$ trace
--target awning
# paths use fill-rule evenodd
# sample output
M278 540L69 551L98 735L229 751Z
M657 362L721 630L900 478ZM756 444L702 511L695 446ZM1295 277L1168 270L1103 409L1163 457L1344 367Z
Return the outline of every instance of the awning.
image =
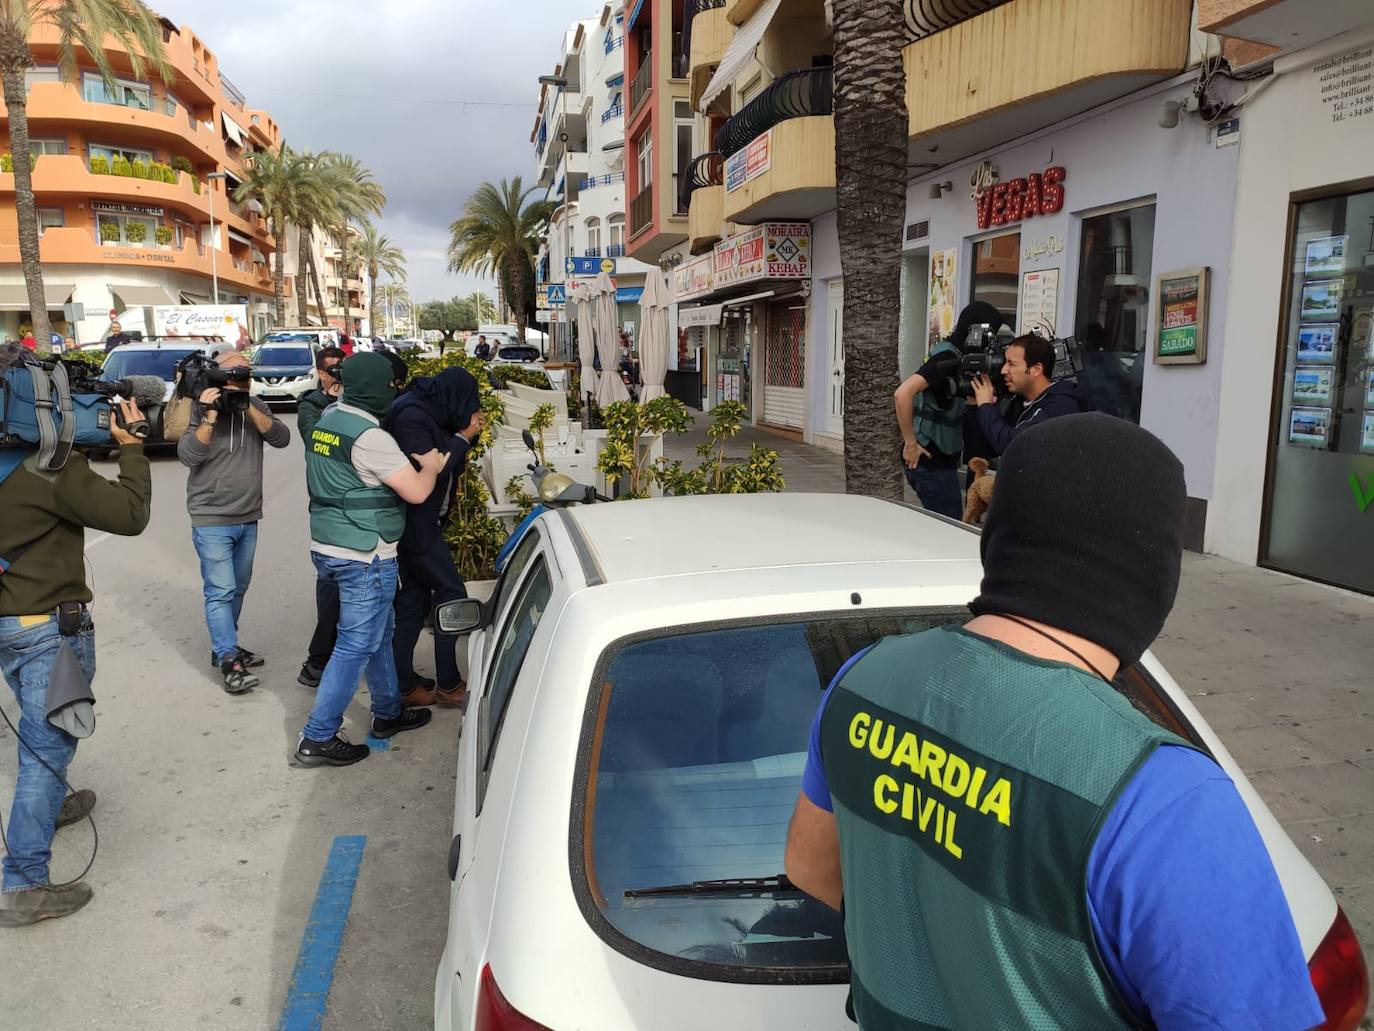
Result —
M253 246L254 242L251 237L231 227L227 227L228 236L234 241L249 247Z
M242 178L238 176L230 169L226 167L223 171L225 175L226 186L231 189L235 189L243 184Z
M256 248L253 248L250 252L250 257L253 263L263 265L267 265L267 260L264 254Z
M161 286L131 285L112 283L108 287L126 307L145 305L169 305L177 303L170 293Z
M623 149L625 146L625 141L623 137L613 139L602 145L603 152Z
M616 303L635 303L639 302L644 289L641 285L634 287L619 287L616 291Z
M0 310L26 311L31 309L25 284L20 284L0 286ZM70 298L74 289L74 284L54 284L44 283L44 293L46 305L49 310L59 310Z
M624 85L624 71L613 74L606 79L606 86L612 88Z
M624 29L627 33L632 30L644 4L644 0L636 0L635 4L626 19Z
M181 303L189 305L211 304L212 300L209 296L196 294L186 291L181 291Z
M221 112L224 130L229 139L239 147L243 147L244 143L244 130L225 113Z
M727 47L722 59L699 101L699 110L705 112L709 104L739 76L753 58L754 53L774 16L780 7L781 0L767 0L736 32Z
M768 290L739 297L729 299L722 302L722 307L730 307L742 305L757 300L774 296L776 290Z

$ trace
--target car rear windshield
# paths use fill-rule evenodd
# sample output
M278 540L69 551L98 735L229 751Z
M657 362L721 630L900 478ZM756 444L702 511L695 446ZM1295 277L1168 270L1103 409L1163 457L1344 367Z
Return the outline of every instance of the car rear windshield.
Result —
M500 355L503 359L522 362L535 361L539 356L539 350L534 347L513 346L500 348Z
M849 656L887 635L913 633L968 617L961 609L903 613L838 614L795 621L735 625L640 639L611 648L591 691L582 771L584 826L573 836L574 876L581 879L583 908L594 926L618 949L653 965L694 976L733 981L840 981L845 975L846 952L839 914L792 888L746 893L631 895L626 892L711 880L782 875L788 822L799 791L812 723L823 691Z
M296 347L262 346L257 352L254 358L254 364L261 366L308 366L313 365L314 359L313 351L308 347Z
M109 379L118 379L133 375L157 376L169 382L173 380L175 364L193 353L197 353L197 349L178 349L134 350L122 347L111 352L102 368L102 377Z
M306 332L277 331L268 333L263 339L264 343L311 344L315 343L319 338L317 334Z

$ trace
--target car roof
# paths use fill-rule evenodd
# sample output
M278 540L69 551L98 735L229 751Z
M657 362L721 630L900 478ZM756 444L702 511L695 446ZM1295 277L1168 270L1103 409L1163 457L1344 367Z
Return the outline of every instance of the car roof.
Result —
M979 561L978 536L965 526L908 506L859 495L781 493L661 498L577 506L565 510L607 582L751 569L887 562Z
M108 352L112 354L122 351L157 350L165 348L178 348L203 349L208 346L219 344L224 342L222 338L205 337L168 337L170 338L148 339L128 342Z

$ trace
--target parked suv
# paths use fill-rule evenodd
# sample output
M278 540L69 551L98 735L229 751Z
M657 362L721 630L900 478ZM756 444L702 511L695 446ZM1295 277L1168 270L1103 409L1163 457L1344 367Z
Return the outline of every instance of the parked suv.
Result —
M315 355L326 344L314 342L305 332L281 331L269 334L252 355L253 364L251 393L269 405L297 404L302 396L318 386L318 375L315 368ZM303 339L275 340L276 336L286 336L288 332L293 337L298 335Z

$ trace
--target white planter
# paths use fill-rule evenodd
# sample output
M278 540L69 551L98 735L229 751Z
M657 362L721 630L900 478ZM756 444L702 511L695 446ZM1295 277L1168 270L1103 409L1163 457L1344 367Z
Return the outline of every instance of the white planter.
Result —
M469 597L485 602L490 598L495 589L497 579L469 580L465 584Z

